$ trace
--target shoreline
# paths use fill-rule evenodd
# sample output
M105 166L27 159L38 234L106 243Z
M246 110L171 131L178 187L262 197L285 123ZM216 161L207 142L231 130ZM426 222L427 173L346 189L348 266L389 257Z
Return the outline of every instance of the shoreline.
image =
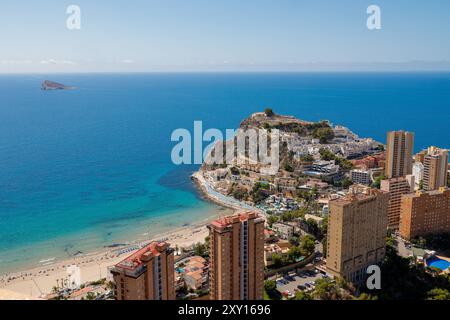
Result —
M22 271L8 273L0 276L0 288L12 292L28 296L31 298L42 298L46 295L52 292L53 287L56 286L58 281L67 277L67 267L71 265L76 265L80 267L81 275L81 283L94 281L108 277L108 267L118 263L136 251L141 247L152 241L159 240L167 241L174 247L184 248L189 247L199 242L203 242L208 234L208 230L206 227L210 220L209 218L208 221L204 221L159 234L145 241L139 240L132 241L128 244L124 246L109 248L76 256L40 266L30 268L26 270Z
M201 191L205 198L221 206L226 207L232 209L236 211L249 210L256 211L264 217L266 216L264 211L255 207L249 205L241 202L231 197L223 195L213 189L212 187L203 176L201 169L194 173L191 177L193 181L194 181Z
M91 282L108 277L108 267L116 264L139 249L151 241L160 240L167 241L173 247L186 248L203 241L209 235L207 224L217 217L210 217L199 222L195 222L191 225L179 227L169 231L157 234L150 239L144 240L135 240L131 241L125 245L108 247L92 252L88 252L80 255L53 261L51 259L43 264L39 266L35 266L20 271L7 273L0 275L0 289L26 296L33 299L42 298L51 293L53 288L58 282L67 277L66 268L71 265L76 265L80 267L81 275L81 283ZM265 215L261 210L239 202L235 199L220 194L212 188L204 178L200 169L191 176L192 180L200 191L203 198L220 206L234 211L234 213L244 210L253 210Z

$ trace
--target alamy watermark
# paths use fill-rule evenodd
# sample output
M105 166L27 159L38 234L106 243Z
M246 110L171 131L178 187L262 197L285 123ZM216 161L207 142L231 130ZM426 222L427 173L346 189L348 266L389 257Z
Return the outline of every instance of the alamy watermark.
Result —
M370 5L367 9L367 14L369 14L369 16L366 23L368 29L371 30L379 30L382 28L381 21L381 8L377 5Z
M270 168L273 172L277 172L279 168L279 149L280 137L279 130L273 129L269 131L262 129L226 129L224 134L219 129L211 128L203 132L203 126L202 121L194 121L193 134L187 129L180 128L173 131L171 137L171 142L178 142L172 149L171 156L172 162L177 165L186 164L204 164L209 165L238 164L258 164ZM204 142L210 143L204 148Z
M81 9L79 5L71 4L66 9L66 14L70 15L66 20L66 26L68 30L81 30ZM367 28L370 30L379 30L382 28L381 21L381 8L377 5L373 4L368 6L366 12L369 16L366 22Z
M366 271L369 276L366 281L366 285L369 290L381 290L381 270L379 266L377 265L370 265L367 269L367 271Z
M66 26L68 30L80 30L81 28L81 8L77 5L71 5L67 7L66 12L69 16L66 21Z

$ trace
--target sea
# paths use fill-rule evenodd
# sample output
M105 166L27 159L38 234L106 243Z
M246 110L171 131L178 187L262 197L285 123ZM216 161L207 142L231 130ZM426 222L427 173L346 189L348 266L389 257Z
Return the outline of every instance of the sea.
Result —
M203 130L216 128L222 131L239 127L240 122L251 114L269 107L277 113L291 115L310 121L325 120L348 127L360 136L384 142L388 130L407 130L415 132L415 151L433 145L450 149L450 73L163 73L129 74L34 74L0 75L0 275L83 253L101 250L108 246L150 238L171 230L209 220L228 211L205 200L189 178L199 165L174 165L170 153L177 143L170 140L175 129L185 129L193 133L194 121L202 121ZM43 91L39 88L45 79L77 87L75 90Z

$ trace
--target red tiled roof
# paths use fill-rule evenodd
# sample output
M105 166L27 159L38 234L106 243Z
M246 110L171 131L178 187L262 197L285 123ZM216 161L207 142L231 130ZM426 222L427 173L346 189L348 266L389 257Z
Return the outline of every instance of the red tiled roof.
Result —
M211 226L212 225L219 228L223 228L237 222L241 222L247 220L251 218L256 218L260 215L257 214L259 213L247 211L249 212L244 212L237 215L236 215L225 217L220 218L211 222Z
M161 249L168 245L164 242L151 242L151 243L144 247L139 250L133 254L129 256L120 262L116 265L117 267L125 269L132 270L136 268L142 264L142 258L144 255L151 254L154 256L159 256L160 254ZM159 248L160 250L157 249Z

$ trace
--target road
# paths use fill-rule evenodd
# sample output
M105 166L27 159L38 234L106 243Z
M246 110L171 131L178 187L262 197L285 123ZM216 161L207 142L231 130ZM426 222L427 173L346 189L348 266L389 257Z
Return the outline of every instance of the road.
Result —
M288 291L291 294L295 294L296 291L303 290L308 290L308 285L305 283L315 283L315 281L324 277L321 273L316 273L313 271L309 272L301 272L300 275L296 275L291 277L287 276L283 278L283 280L277 282L277 290L281 293Z
M206 178L204 178L202 173L198 172L193 175L206 190L205 190L208 196L220 203L221 203L225 206L240 210L246 210L255 211L263 214L263 211L244 202L238 200L232 197L226 196L222 194L214 189Z
M411 249L407 247L406 243L405 242L402 238L398 236L394 236L395 244L398 254L399 255L406 258L412 256L413 253Z

